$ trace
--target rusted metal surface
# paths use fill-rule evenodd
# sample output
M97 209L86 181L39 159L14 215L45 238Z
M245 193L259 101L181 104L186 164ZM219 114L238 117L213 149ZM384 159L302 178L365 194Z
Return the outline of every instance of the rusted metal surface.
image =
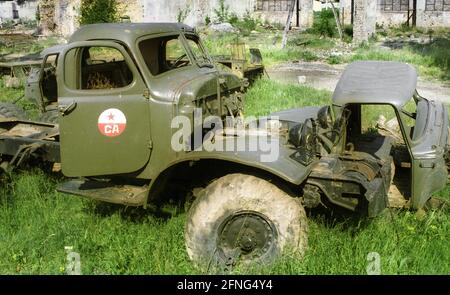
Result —
M112 182L106 181L84 180L71 180L58 186L57 190L61 192L87 197L92 199L131 206L140 206L144 204L148 193L148 186L118 185Z
M8 75L14 77L21 78L21 79L26 77L31 70L31 69L35 67L39 67L42 61L40 59L36 59L34 60L22 60L4 61L0 61L0 74L3 75Z
M57 125L48 124L36 122L30 122L20 121L10 118L0 118L0 154L4 156L11 156L11 159L6 159L9 167L19 166L25 160L32 156L38 157L45 161L54 162L60 162L59 143L59 133ZM4 157L1 159L5 161Z
M249 82L252 82L265 74L265 70L264 66L262 62L262 56L260 51L256 48L250 48L249 50L250 60L247 56L245 43L236 42L231 45L231 55L218 56L212 57L215 61L231 69L233 73L241 78L247 78Z

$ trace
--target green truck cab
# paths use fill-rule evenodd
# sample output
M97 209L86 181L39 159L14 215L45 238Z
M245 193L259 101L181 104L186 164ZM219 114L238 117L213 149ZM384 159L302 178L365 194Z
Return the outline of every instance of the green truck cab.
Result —
M250 263L269 262L287 250L303 255L307 244L307 220L304 208L339 207L375 216L391 205L391 189L397 175L403 174L404 185L400 191L401 206L418 209L423 208L433 193L446 186L449 166L444 160L448 153L448 113L443 104L421 97L416 91L417 72L410 65L393 62L355 62L347 67L334 92L332 105L280 111L263 118L247 118L243 116L245 81L228 71L221 71L215 66L194 29L182 24L167 23L129 24L101 24L85 26L76 31L67 44L44 52L44 62L39 73L29 79L35 97L56 114L58 124L20 121L13 118L0 119L0 152L6 160L9 154L14 162L31 153L43 154L45 160L60 162L64 176L74 178L58 186L59 191L107 202L136 206L159 204L170 196L179 195L189 208L185 230L186 247L189 257L200 266L228 268L239 262ZM367 105L384 105L390 108L397 118L400 129L400 141L394 142L391 136L365 130L362 126L364 119L362 108ZM26 125L35 128L25 135L13 132Z

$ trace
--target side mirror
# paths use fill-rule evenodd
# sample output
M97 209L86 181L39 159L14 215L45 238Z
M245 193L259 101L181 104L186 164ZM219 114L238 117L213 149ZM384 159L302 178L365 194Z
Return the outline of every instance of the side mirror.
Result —
M332 120L331 107L329 106L325 106L321 108L320 108L317 115L317 119L321 128L325 129L330 127L332 124L333 118Z

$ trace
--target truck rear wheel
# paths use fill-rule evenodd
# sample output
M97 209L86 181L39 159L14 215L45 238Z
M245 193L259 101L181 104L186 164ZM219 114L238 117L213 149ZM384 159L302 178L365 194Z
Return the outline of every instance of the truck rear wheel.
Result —
M269 182L255 176L240 174L229 174L214 181L208 185L194 202L189 212L185 230L186 247L189 257L200 267L221 267L227 270L237 263L254 264L269 263L282 254L288 252L299 254L299 258L303 255L307 245L307 218L304 210L299 201Z
M15 118L21 120L25 120L27 119L27 115L23 109L19 106L15 104L7 102L0 102L0 117L9 118Z

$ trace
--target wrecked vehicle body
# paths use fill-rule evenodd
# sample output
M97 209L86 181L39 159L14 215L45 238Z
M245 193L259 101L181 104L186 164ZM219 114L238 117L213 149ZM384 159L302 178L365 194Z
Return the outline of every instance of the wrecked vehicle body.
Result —
M307 244L307 218L304 208L333 205L375 216L390 204L390 190L398 167L407 167L407 183L410 193L404 193L405 206L421 209L433 193L446 185L447 173L444 156L447 151L448 113L442 104L420 97L415 91L417 75L412 66L391 62L356 62L347 67L334 93L332 105L280 111L265 118L249 120L242 116L245 82L229 72L222 72L215 67L194 30L183 24L103 24L81 27L58 53L56 70L58 124L23 121L8 117L0 120L0 151L3 163L18 163L32 155L47 155L45 159L60 163L64 175L73 178L57 187L59 191L111 203L146 207L163 201L181 191L185 203L190 203L185 229L186 249L190 258L197 264L230 267L239 262L269 262L287 250L303 254ZM390 137L362 129L362 106L381 104L391 107L400 123L404 145L396 146Z
M361 203L357 196L365 196L369 216L374 216L389 205L388 196L391 183L395 173L395 167L408 167L408 190L402 194L411 208L422 208L433 192L443 189L447 182L447 166L444 159L448 154L448 116L446 108L442 103L428 100L420 96L416 90L417 74L412 66L394 62L384 62L367 61L352 63L346 68L334 92L332 106L319 109L315 117L291 128L303 132L302 136L297 136L297 132L291 137L299 149L297 156L299 161L306 165L313 165L303 190L303 198L308 207L314 207L320 204L323 195L332 203L351 210L356 210ZM365 105L384 105L392 107L401 130L402 143L397 143L393 137L362 129L362 114L361 107ZM294 118L296 113L288 110L277 113L281 119L288 117ZM298 138L312 136L310 143L300 142ZM405 109L406 105L413 106L414 111ZM309 125L310 132L305 131L305 124ZM414 122L409 127L407 120ZM328 150L323 154L323 147Z

